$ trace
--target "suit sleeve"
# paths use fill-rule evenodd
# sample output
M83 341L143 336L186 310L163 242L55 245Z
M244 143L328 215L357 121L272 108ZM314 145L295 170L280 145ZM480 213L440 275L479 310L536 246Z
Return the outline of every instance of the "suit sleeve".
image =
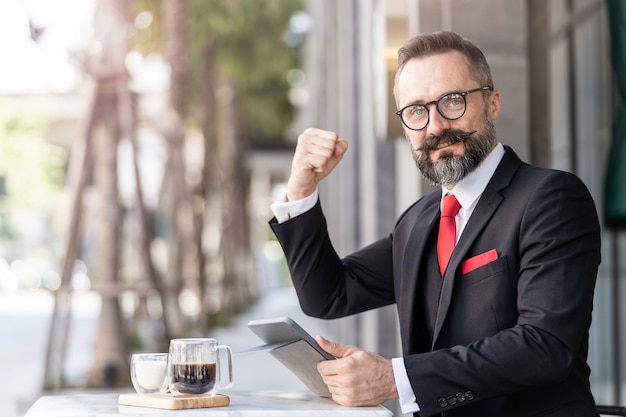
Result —
M281 245L285 254L293 283L302 309L308 315L320 318L338 318L394 303L394 298L391 237L383 238L341 260L332 245L328 234L326 221L319 201L311 210L286 222L279 224L274 218L269 223Z

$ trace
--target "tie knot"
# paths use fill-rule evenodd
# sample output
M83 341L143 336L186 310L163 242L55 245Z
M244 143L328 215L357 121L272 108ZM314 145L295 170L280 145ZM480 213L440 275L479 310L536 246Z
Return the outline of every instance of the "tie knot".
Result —
M456 197L452 194L447 194L443 200L441 213L441 217L455 217L459 211L461 207Z

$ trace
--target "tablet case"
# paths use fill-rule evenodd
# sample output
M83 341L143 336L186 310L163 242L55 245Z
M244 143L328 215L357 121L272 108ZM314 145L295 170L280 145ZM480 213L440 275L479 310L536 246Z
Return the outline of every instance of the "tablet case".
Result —
M290 325L296 328L300 336L288 335L292 340L263 340L271 344L265 346L267 351L287 368L314 393L322 397L331 397L330 391L317 370L317 363L323 360L328 360L310 344L311 341L316 344L313 339L289 318L279 318L266 321L253 321L249 323L249 327L255 323L263 322L271 324L272 320L276 321L277 325L284 326L286 322ZM259 337L263 338L261 334L257 333Z
M322 360L326 360L319 355L312 347L303 340L301 340L279 347L275 347L268 352L286 367L293 373L314 393L322 397L332 397L327 386L323 381L317 369L317 363Z

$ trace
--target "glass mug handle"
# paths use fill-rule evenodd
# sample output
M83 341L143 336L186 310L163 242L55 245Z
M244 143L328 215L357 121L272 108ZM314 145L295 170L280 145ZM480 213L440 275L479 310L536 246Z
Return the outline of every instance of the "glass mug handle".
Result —
M232 358L232 351L230 347L226 345L219 345L216 347L217 353L217 361L219 364L218 373L219 371L219 384L218 388L227 389L233 386L233 381ZM222 372L223 356L225 355L227 359L228 369L228 385L222 385ZM222 352L225 354L220 356L220 352Z

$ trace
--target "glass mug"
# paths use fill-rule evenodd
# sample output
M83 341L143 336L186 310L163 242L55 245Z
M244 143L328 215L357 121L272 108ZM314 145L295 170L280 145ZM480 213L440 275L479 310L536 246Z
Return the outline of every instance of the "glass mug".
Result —
M217 340L212 338L188 338L186 339L171 339L169 347L169 360L167 374L170 391L174 394L212 396L216 394L218 388L225 389L229 388L233 385L232 362L232 352L229 346L217 344ZM226 356L228 373L228 382L225 386L220 384L220 377L224 360Z
M164 393L167 388L166 372L168 360L168 353L138 353L131 356L131 381L136 391L140 394L145 394Z

